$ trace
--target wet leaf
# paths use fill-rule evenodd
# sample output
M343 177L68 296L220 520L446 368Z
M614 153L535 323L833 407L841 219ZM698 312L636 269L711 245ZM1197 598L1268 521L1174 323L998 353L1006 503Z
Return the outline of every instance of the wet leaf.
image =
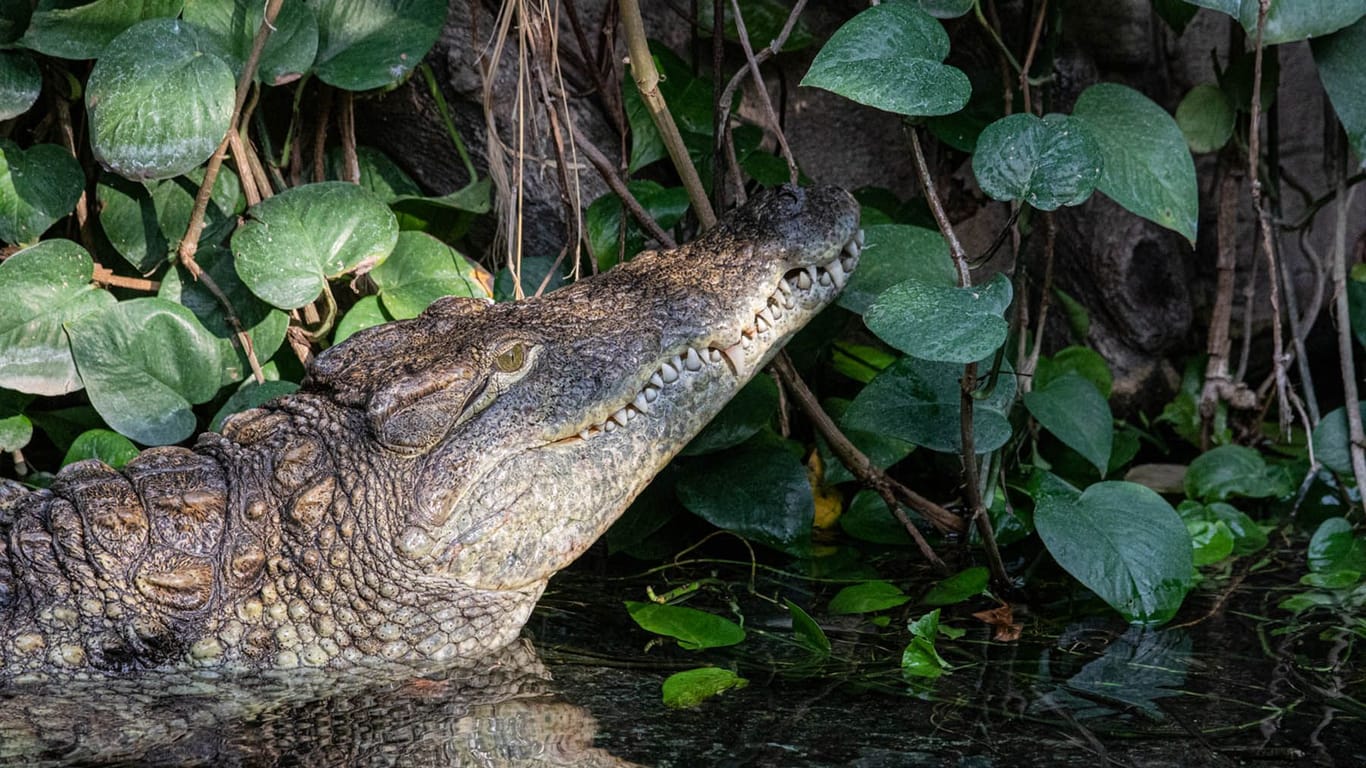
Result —
M172 19L155 19L138 24L119 35L101 55L91 73L86 91L91 147L100 165L133 180L168 178L184 174L210 158L228 130L235 96L235 83L230 67L213 52L191 25Z
M423 196L422 188L391 159L380 150L366 146L357 146L356 152L360 175L359 185L369 191L378 199L387 204L391 204L402 198ZM327 153L327 175L329 179L345 181L341 148L334 148Z
M921 600L923 604L935 606L951 605L969 600L986 592L990 577L989 571L985 567L973 566L936 583Z
M324 83L346 90L361 91L383 87L404 79L423 59L437 40L447 14L447 4L442 0L304 0L316 15L318 30L317 54L313 70Z
M1111 392L1113 380L1108 363L1095 351L1087 347L1068 346L1050 357L1041 357L1035 372L1033 383L1035 388L1045 388L1054 380L1070 373L1078 375L1092 383L1104 398L1108 398Z
M1132 483L1108 481L1092 485L1074 500L1052 495L1036 498L1034 522L1040 538L1060 566L1132 622L1159 623L1169 620L1179 608L1190 585L1193 564L1190 538L1179 515L1154 491Z
M179 245L186 233L195 198L203 181L203 168L195 168L185 175L163 180L132 181L111 173L102 173L96 189L100 224L110 242L123 258L141 273L148 274L163 265ZM236 226L236 216L246 207L239 180L231 169L224 167L218 173L205 215L199 243L217 243Z
M1271 3L1265 22L1262 44L1267 46L1326 35L1354 22L1366 13L1366 0L1281 0ZM1216 10L1234 17L1240 22L1250 40L1255 38L1259 13L1259 0L1186 0L1192 4Z
M1312 442L1315 457L1328 469L1344 475L1350 475L1352 471L1350 453L1350 439L1345 407L1339 407L1325 415L1312 432ZM1363 420L1366 420L1366 404L1358 404Z
M945 19L961 17L971 11L975 4L975 0L915 0L919 7L936 18Z
M39 0L22 41L23 46L48 55L68 59L91 59L100 56L108 45L121 33L138 22L149 19L176 17L181 11L185 0L97 0L89 3L75 4L66 0Z
M400 232L392 253L369 273L379 290L379 296L388 315L396 319L415 318L434 301L445 296L457 296L477 298L491 298L478 277L479 267L448 245L424 233L418 232Z
M901 664L903 677L934 679L951 667L938 653L934 645L939 634L939 608L921 617L908 623L908 629L912 635L912 640L904 650Z
M36 63L28 53L23 51L0 51L0 121L12 119L26 112L36 101L41 91L42 82L41 73Z
M62 461L62 466L86 459L97 459L115 469L119 469L139 453L138 448L127 438L116 432L105 429L93 429L82 433L72 442Z
M814 502L804 466L782 441L761 433L740 446L698 458L681 466L676 489L680 502L691 512L719 527L784 551L800 553L806 549L814 517Z
M861 430L844 430L845 437L879 469L886 469L905 458L916 446L903 440ZM818 435L817 442L824 465L825 484L831 485L855 480L854 475L834 456L824 438ZM835 422L839 423L851 402L832 397L823 403L823 408Z
M1092 464L1102 476L1107 471L1114 440L1113 416L1105 399L1091 382L1074 373L1068 373L1024 394L1023 399L1026 407L1039 423L1068 447L1078 452Z
M890 609L907 603L912 598L894 585L884 581L870 581L842 588L831 600L827 607L827 613L834 615L869 613Z
M208 401L215 395L223 382L219 340L203 328L188 308L161 298L143 298L119 303L66 324L73 355L93 406L112 428L143 445L163 445L179 442L194 433L197 421L190 405Z
M784 600L792 619L794 633L799 643L815 653L823 656L830 654L831 646L829 639L816 621L804 610L790 600Z
M914 279L896 285L881 293L864 314L865 324L882 340L916 358L934 362L961 363L974 362L993 354L1006 338L1008 326L1003 316L1012 299L1011 283L1005 275L998 275L985 285L960 288L926 284Z
M825 89L862 104L893 113L911 116L943 115L956 112L966 106L971 90L970 82L962 71L942 63L949 53L949 38L939 21L909 3L884 3L861 12L834 33L816 56L800 85Z
M1191 150L1196 153L1213 152L1223 147L1232 136L1236 115L1233 105L1225 93L1219 87L1209 84L1200 84L1191 89L1182 100L1176 112L1175 118Z
M1236 496L1259 498L1277 495L1282 489L1261 455L1252 449L1241 446L1229 445L1213 448L1192 461L1185 477L1185 490L1190 497L1205 500L1224 500Z
M0 263L0 386L37 395L58 395L82 389L63 324L115 303L113 295L92 285L93 261L83 248L68 240L48 240L18 252Z
M399 232L393 213L366 190L345 182L323 182L291 188L250 208L249 218L234 234L231 241L239 276L256 295L280 309L295 309L311 302L320 295L327 280L381 261L394 249Z
M306 3L287 2L282 5L261 53L254 80L269 85L279 85L296 80L309 70L314 61L318 45L318 22L312 10ZM186 0L183 18L205 32L212 39L216 52L230 65L235 76L239 76L263 21L265 4L254 0Z
M33 424L25 414L17 414L8 416L0 416L0 452L18 451L27 446L33 435Z
M1181 502L1177 511L1187 523L1188 528L1196 521L1216 522L1225 527L1233 537L1232 554L1239 556L1258 552L1268 544L1267 531L1240 510L1226 503L1216 502L1206 505L1190 500Z
M939 232L921 227L887 224L865 227L865 242L857 269L851 276L838 301L839 305L859 314L864 314L877 297L892 286L914 279L923 285L950 288L956 286L956 276L945 239Z
M620 228L625 220L627 228L625 254L628 259L643 250L646 238L638 225L625 211L619 199L610 192L593 201L585 213L585 226L588 231L591 250L600 270L610 269L618 261ZM644 210L666 231L677 224L689 207L686 191L680 187L665 188L651 181L634 181L628 183L628 191L637 198Z
M688 607L646 602L625 601L625 605L633 620L645 630L676 639L681 647L690 650L729 646L742 642L746 635L743 628L726 618Z
M0 240L14 244L27 244L37 240L53 223L67 215L74 209L84 187L84 174L79 164L66 149L54 144L38 144L25 151L9 140L0 140Z
M792 9L791 4L782 0L743 0L738 4L745 23L751 47L756 53L777 38ZM781 50L786 53L810 46L813 41L812 33L803 19L799 17ZM704 3L698 6L698 28L701 33L710 36L714 25L713 5ZM724 34L727 41L738 43L739 37L730 2L723 4Z
M1360 19L1350 26L1329 36L1312 40L1311 47L1321 82L1338 117L1348 136L1349 143L1361 163L1366 164L1366 56L1361 55L1366 48L1366 19Z
M1219 521L1192 521L1187 523L1187 529L1191 540L1194 565L1198 567L1220 562L1230 556L1234 551L1235 537L1226 525Z
M981 188L988 196L1000 201L1023 200L1039 210L1051 211L1063 206L1079 205L1090 197L1101 175L1103 160L1099 146L1091 136L1085 122L1065 115L1049 114L1043 117L1022 113L1007 116L988 125L979 135L972 159L972 168Z
M848 535L859 540L888 545L908 546L914 543L902 524L889 511L884 501L876 492L864 489L858 492L839 520L840 528Z
M1078 98L1073 115L1087 123L1101 150L1103 169L1097 188L1129 211L1178 232L1194 244L1198 220L1198 194L1194 164L1184 136L1171 115L1138 91L1113 83L1101 83L1090 87Z
M1352 525L1346 518L1334 517L1323 521L1312 536L1307 553L1309 571L1316 573L1328 573L1348 570L1366 573L1366 540L1356 536Z
M748 681L730 670L713 667L705 667L675 673L667 677L662 687L663 704L671 708L679 709L695 707L705 700L731 689L739 689L748 686Z
M841 421L843 427L891 437L941 452L958 452L961 448L960 405L960 383L964 367L951 363L933 363L907 357L899 360L876 378L859 393ZM1002 371L991 394L973 403L974 447L981 454L1003 446L1012 434L1007 414L1017 392L1013 372ZM979 364L979 378L987 379L990 359Z
M777 386L772 377L761 375L756 377L743 387L706 427L685 446L681 455L699 455L711 453L741 444L756 434L771 421L778 407L779 395Z

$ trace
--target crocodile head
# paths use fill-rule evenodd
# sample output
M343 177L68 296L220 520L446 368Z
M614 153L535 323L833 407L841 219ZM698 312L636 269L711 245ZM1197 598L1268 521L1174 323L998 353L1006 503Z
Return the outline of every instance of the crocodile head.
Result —
M841 189L786 187L761 193L698 240L673 250L644 252L617 268L538 298L501 304L458 298L441 299L416 319L382 326L358 334L315 360L307 389L363 413L374 448L387 462L399 499L392 524L393 554L430 580L450 579L471 590L534 590L590 546L655 475L806 322L836 298L859 259L858 205Z

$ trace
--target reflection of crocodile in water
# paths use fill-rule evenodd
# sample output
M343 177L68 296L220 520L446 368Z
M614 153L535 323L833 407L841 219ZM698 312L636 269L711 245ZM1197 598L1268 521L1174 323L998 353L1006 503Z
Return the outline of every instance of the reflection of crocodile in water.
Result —
M217 666L233 669L440 663L453 664L504 647L516 637L549 578L589 546L660 469L805 322L835 298L858 260L857 204L841 190L784 188L762 193L699 240L672 251L641 254L629 263L541 298L505 304L451 298L439 301L416 319L369 329L319 356L300 392L230 418L220 434L203 434L193 448L150 448L118 471L93 460L70 465L42 492L0 481L0 679L61 676L74 671Z

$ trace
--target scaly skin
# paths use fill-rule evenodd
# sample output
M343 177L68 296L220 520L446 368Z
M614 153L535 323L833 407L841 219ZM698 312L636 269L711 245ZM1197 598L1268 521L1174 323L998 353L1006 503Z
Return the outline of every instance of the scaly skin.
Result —
M661 469L810 317L835 299L857 260L857 206L841 189L781 189L761 194L697 241L668 252L644 252L626 264L540 298L498 305L458 297L440 300L418 318L369 329L317 357L300 392L230 418L220 434L205 433L192 448L151 448L118 471L92 460L65 468L47 491L29 492L0 483L0 679L197 665L245 668L461 663L505 646L516 637L550 576L583 552Z

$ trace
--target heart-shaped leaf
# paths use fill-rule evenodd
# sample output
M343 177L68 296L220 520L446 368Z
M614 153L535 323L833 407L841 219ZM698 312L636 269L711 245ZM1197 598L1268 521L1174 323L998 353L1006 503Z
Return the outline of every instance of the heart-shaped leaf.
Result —
M865 240L858 268L851 276L839 299L840 306L862 315L879 295L894 285L913 279L924 285L950 287L956 285L956 277L946 241L938 231L916 226L886 224L865 227Z
M379 289L379 295L386 311L395 319L406 319L418 316L432 301L450 295L477 298L491 298L491 293L480 278L481 269L448 245L422 232L400 232L392 253L368 274Z
M1175 510L1154 491L1133 483L1106 481L1090 486L1074 500L1055 495L1036 499L1034 522L1040 538L1059 565L1132 622L1159 623L1169 620L1179 608L1191 584L1193 571L1192 544L1185 525Z
M1112 83L1100 83L1085 90L1074 107L1074 117L1084 120L1101 149L1103 168L1097 188L1129 211L1179 233L1194 244L1198 221L1198 193L1194 164L1184 136L1171 115L1145 96L1132 88Z
M54 57L69 59L92 59L100 56L108 44L126 29L143 20L175 17L180 13L185 0L97 0L85 4L68 0L39 0L21 43L26 47Z
M316 14L319 38L314 70L319 78L330 85L347 90L358 91L383 87L405 78L427 54L439 35L447 14L447 3L442 0L304 0Z
M723 617L688 607L644 602L626 601L625 605L633 620L647 631L675 638L682 648L693 650L734 645L744 640L745 632L740 626Z
M368 191L347 182L324 182L291 188L250 208L247 221L234 234L231 241L239 276L256 295L280 309L295 309L311 302L320 295L327 279L372 266L388 256L397 243L398 229L394 214Z
M1068 373L1028 392L1023 397L1026 408L1043 427L1094 465L1103 477L1108 469L1114 438L1113 417L1107 402L1093 383L1075 373Z
M73 355L93 406L110 426L122 434L144 445L163 445L182 441L195 431L196 419L190 405L209 401L219 390L222 380L219 340L203 328L188 308L162 298L141 298L116 304L66 324Z
M713 667L704 667L675 673L666 678L662 686L662 701L666 706L676 709L691 708L727 690L745 688L748 684L748 680L739 676L732 670Z
M1012 299L1012 285L1006 275L998 275L985 285L962 288L927 284L915 279L898 284L883 292L867 309L864 319L869 328L884 341L914 357L929 361L966 363L973 362L993 353L1005 340L1008 328L1003 316Z
M41 395L58 395L81 389L81 385L62 324L115 303L115 297L91 283L94 268L92 259L80 245L66 240L48 240L16 253L0 264L0 387Z
M1312 40L1311 47L1321 82L1359 160L1366 165L1366 57L1362 53L1366 48L1366 18L1329 36Z
M970 81L962 71L942 63L949 52L949 39L940 22L909 2L889 2L864 10L837 30L817 55L801 84L828 90L860 103L889 112L911 116L927 116L948 114L964 108L971 91Z
M1099 146L1091 136L1084 122L1065 115L1051 114L1042 117L1022 113L1007 116L988 125L979 136L972 159L973 170L983 191L992 198L1003 201L1022 200L1040 210L1051 211L1063 206L1079 205L1091 195L1100 177L1103 162Z
M20 244L33 242L56 221L72 211L80 197L84 184L84 174L79 164L66 149L54 144L39 144L25 151L9 140L0 140L0 240Z
M1268 11L1263 32L1262 45L1270 45L1291 42L1326 35L1352 23L1366 14L1366 0L1273 0ZM1191 4L1216 10L1234 17L1240 22L1250 39L1256 36L1259 11L1259 0L1186 0Z
M141 273L150 273L165 263L185 235L196 196L203 179L203 168L197 168L182 177L138 183L110 173L103 173L96 189L101 227L114 247L124 259ZM216 243L236 226L236 216L246 207L238 178L228 167L220 168L203 221L200 243Z
M129 28L108 45L92 70L86 92L92 150L100 164L125 177L136 180L167 178L184 174L207 160L223 139L230 122L235 95L235 82L229 65L211 51L213 47L193 26L174 19L153 19Z
M1200 84L1191 89L1177 108L1175 118L1193 152L1200 153L1215 151L1223 147L1232 136L1236 115L1232 102L1219 87L1209 84Z
M717 526L782 550L799 554L806 550L815 512L812 490L801 462L780 439L761 433L740 446L701 457L681 467L676 488L679 500L688 510Z
M318 22L311 8L301 2L285 2L281 7L260 56L255 76L256 81L270 85L281 85L296 80L310 69L316 55L318 43ZM203 31L213 42L216 52L230 64L235 75L239 75L263 21L265 4L254 0L188 0L182 18Z
M41 91L42 80L40 71L35 61L26 51L0 51L0 121L12 119L26 112L36 101Z

